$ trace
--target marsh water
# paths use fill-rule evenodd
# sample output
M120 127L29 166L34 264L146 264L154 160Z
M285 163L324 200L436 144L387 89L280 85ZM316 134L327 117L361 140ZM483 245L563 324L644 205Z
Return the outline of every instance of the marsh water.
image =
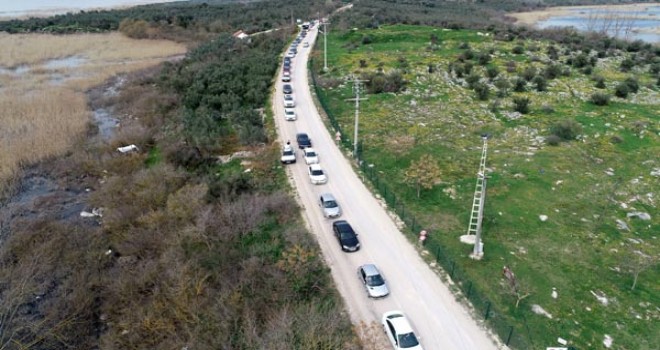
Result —
M567 15L553 16L536 24L539 28L562 27L567 27L571 26L581 31L605 31L611 36L631 40L641 40L651 43L660 43L660 5L654 4L650 4L641 11L639 10L592 8L578 8L571 10L571 14Z
M0 18L8 18L23 17L36 14L41 15L50 15L61 14L69 12L77 12L83 10L88 10L104 8L124 7L148 4L178 1L187 1L185 0L20 0L16 1L4 0L0 2Z

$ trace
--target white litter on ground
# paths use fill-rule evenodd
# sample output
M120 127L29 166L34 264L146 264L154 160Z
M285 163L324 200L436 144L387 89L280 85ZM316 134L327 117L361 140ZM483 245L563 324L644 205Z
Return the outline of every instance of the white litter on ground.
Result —
M594 295L599 302L605 306L607 306L609 303L609 301L607 297L599 295L593 291L590 291L592 295Z
M124 154L127 153L138 151L139 149L135 144L131 144L131 145L120 147L117 148L117 151Z
M537 304L533 304L532 307L532 311L537 314L545 316L548 318L552 319L553 318L552 315L545 310L539 305Z
M547 221L548 217L547 215L539 215L539 219L543 222Z
M610 348L611 347L613 342L613 338L610 336L606 334L605 334L603 342L603 344L606 348Z

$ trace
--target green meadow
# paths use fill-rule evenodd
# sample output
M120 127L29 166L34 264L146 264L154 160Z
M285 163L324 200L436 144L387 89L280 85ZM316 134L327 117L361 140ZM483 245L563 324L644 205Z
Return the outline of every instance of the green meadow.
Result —
M660 269L658 265L660 222L660 97L656 61L643 61L640 53L612 49L602 53L546 41L498 41L492 33L401 25L368 30L332 31L328 36L328 72L323 72L323 37L318 41L313 65L321 92L318 96L338 122L344 135L352 137L354 117L353 90L347 79L351 76L364 77L400 73L406 86L397 92L368 93L360 106L361 157L424 229L492 304L493 312L515 328L516 336L533 349L559 345L556 338L563 338L576 349L605 348L605 338L612 338L611 349L660 349ZM483 224L484 258L478 262L467 257L473 248L458 241L466 233L484 134L489 135L487 169L489 175ZM405 171L424 154L432 155L442 172L434 187L422 190L419 199L415 188L405 183ZM518 304L501 272L506 265L515 273L519 294L525 296ZM627 79L634 80L636 90L624 98L616 96L617 87ZM515 100L528 98L528 112L518 113ZM593 102L595 94L607 95L608 102L601 106ZM515 92L515 81L527 75L529 79ZM632 59L636 64L622 72L625 59ZM563 134L560 125L570 125Z

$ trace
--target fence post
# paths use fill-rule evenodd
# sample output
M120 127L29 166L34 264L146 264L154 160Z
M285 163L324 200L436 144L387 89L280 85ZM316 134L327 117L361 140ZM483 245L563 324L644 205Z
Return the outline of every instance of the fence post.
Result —
M484 316L486 321L487 320L488 320L489 313L491 305L491 303L489 302L487 302L487 306L486 311Z
M510 326L510 330L506 341L505 344L508 346L510 342L514 328L513 326Z

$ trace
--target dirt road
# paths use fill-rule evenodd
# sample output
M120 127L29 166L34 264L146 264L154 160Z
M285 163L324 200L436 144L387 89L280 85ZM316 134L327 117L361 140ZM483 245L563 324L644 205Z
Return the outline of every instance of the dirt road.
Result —
M274 102L276 124L282 145L289 139L296 148L295 137L296 132L306 132L310 135L314 148L320 153L320 163L328 175L328 183L324 185L312 185L309 180L306 166L299 151L297 164L287 166L294 185L304 208L304 216L311 230L316 236L338 289L345 301L353 323L379 321L383 312L395 309L403 311L408 317L426 349L479 350L498 349L493 341L477 322L473 320L464 306L455 301L455 297L432 270L420 257L416 249L406 240L386 211L360 180L347 160L334 143L333 138L325 127L313 102L307 76L307 60L317 34L316 28L312 28L304 41L311 43L309 48L299 47L299 53L292 61L292 84L296 103L297 121L284 121L282 83L277 81ZM325 192L330 192L336 197L343 209L342 219L347 220L358 233L362 247L360 251L353 253L343 253L332 233L331 220L324 218L317 204L318 196ZM388 297L378 300L369 299L357 276L357 266L367 263L376 263L387 280L391 293Z

